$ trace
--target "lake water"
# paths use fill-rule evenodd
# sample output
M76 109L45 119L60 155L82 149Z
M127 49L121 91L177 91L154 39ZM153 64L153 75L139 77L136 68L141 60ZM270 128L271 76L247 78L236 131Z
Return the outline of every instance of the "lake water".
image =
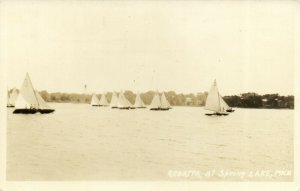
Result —
M293 110L253 109L239 109L227 116L217 117L211 117L204 115L206 111L201 107L175 107L168 111L151 111L147 109L124 110L96 107L92 107L86 104L50 104L56 110L54 114L17 115L12 113L13 109L8 109L7 146L7 180L172 180L211 180L215 181L226 180L236 180L293 181Z

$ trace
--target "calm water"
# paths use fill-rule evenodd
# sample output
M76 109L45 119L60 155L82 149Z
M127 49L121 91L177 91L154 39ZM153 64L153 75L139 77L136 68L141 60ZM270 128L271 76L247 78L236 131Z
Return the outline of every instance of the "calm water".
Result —
M12 114L13 109L8 109L7 148L7 180L14 180L268 180L279 180L288 181L292 180L292 176L276 176L272 177L258 176L253 178L249 177L228 176L224 178L219 174L210 176L184 177L180 175L174 177L174 173L179 172L195 171L202 173L215 171L219 173L223 171L230 172L250 172L256 170L274 171L279 170L293 170L293 110L239 109L227 116L219 117L210 117L204 115L206 111L200 107L175 107L169 111L151 111L147 109L127 110L94 107L84 104L51 104L56 109L55 113L46 115L18 115Z

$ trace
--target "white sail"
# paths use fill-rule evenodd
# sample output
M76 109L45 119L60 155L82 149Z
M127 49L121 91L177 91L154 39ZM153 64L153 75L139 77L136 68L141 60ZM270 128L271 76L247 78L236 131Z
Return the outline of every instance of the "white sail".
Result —
M113 91L112 98L110 104L111 107L117 107L118 105L118 98L116 93L114 92Z
M101 95L100 104L102 106L108 106L109 105L107 99L106 100L106 95L104 94Z
M215 80L209 92L206 100L205 109L221 113L222 112L226 111L225 110L223 106L222 98L219 93L217 86L216 80Z
M46 109L51 109L51 108L40 95L38 92L39 91L35 91L37 99L39 104L39 108L37 109L43 109L41 110Z
M15 108L18 109L30 109L31 107L31 103L30 103L26 100L25 99L22 94L19 94L19 95L15 104Z
M130 103L126 98L123 93L124 92L120 92L118 100L118 108L128 108L132 105Z
M12 91L12 92L9 93L8 91L8 93L7 106L14 107L17 99L18 97L18 93L17 89L14 88Z
M164 109L170 109L171 108L170 104L167 99L163 91L161 98L161 108Z
M93 106L99 106L100 104L100 102L96 94L94 94L92 95L91 104Z
M228 107L228 105L222 97L220 95L222 105L224 109L224 111L232 109L229 105Z
M157 109L161 108L161 100L160 100L158 92L156 92L154 96L150 105L150 108L153 109Z
M137 93L135 102L134 107L136 108L140 108L145 107L145 105L142 99L141 98L139 93Z
M29 73L27 73L24 81L20 90L20 92L17 100L15 106L16 109L37 109L39 108L39 104L33 87L32 83L28 74Z

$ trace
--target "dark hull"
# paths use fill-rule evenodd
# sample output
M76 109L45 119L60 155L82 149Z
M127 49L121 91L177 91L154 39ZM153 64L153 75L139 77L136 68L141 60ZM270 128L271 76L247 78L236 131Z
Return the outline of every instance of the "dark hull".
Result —
M116 106L110 108L114 109L117 109L119 107L114 107Z
M165 111L169 110L169 108L162 108L159 110Z
M54 109L39 109L38 112L40 112L42 114L46 114L51 113L55 111Z
M151 108L150 110L156 111L160 110L160 108Z
M126 107L122 108L118 108L121 109L126 110L124 109L128 110L131 109L129 107Z
M152 108L149 110L160 111L166 111L170 109L168 108Z
M91 105L94 107L100 107L100 105Z
M7 105L8 108L16 107L12 105Z
M50 109L17 109L12 112L15 114L34 114L38 113L38 112L42 114L46 114L54 112L56 110Z
M226 110L226 112L234 112L236 110L231 109L230 110Z
M98 105L101 107L107 107L109 105Z
M12 112L15 114L34 114L38 112L38 110L36 109L17 109Z
M212 114L207 113L204 115L211 116L226 116L229 114L227 113L210 113Z

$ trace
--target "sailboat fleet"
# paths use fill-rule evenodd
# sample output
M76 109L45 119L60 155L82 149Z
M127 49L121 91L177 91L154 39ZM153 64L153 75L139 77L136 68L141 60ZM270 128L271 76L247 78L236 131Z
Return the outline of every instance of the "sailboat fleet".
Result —
M92 95L91 104L93 106L102 106L106 107L104 106L109 106L108 101L107 103L106 95L104 94L102 94L100 101L96 94L94 94Z
M19 91L15 88L8 92L7 107L15 107L14 114L30 114L41 113L41 114L54 112L55 110L50 107L33 86L30 78L28 72ZM102 106L104 107L109 106L112 108L125 109L130 109L147 108L139 93L137 93L134 105L127 99L122 91L118 94L115 92L112 93L111 103L108 103L105 92L102 94L100 100L99 99L95 92L92 96L90 106ZM207 113L204 115L211 116L225 116L234 111L225 101L220 94L218 89L216 80L214 80L210 90L207 97L204 109L214 112L212 113ZM156 111L162 110L164 111L168 110L172 108L169 102L166 97L164 91L160 94L156 90L151 103L148 109Z

